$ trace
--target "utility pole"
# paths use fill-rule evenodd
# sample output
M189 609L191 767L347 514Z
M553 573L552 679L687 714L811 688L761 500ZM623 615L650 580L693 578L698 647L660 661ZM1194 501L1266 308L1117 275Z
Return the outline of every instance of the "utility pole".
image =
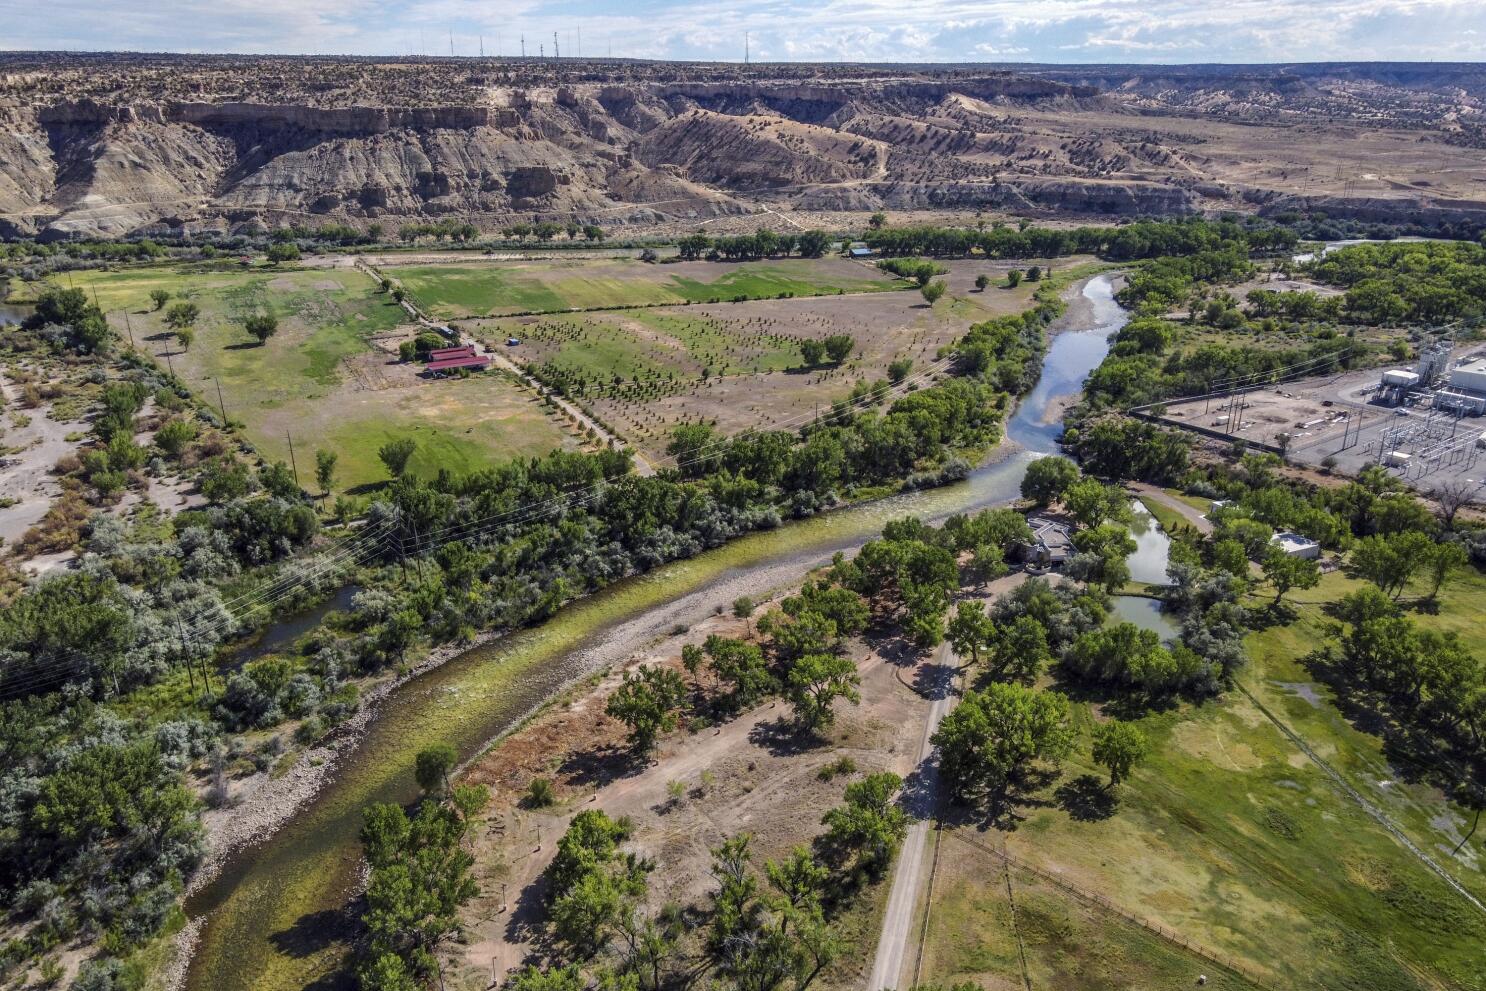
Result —
M483 41L483 36L482 34L478 36L479 38L479 54L482 59L484 58Z
M745 31L745 65L750 64L750 32Z
M288 443L288 448L291 460L291 467L294 477L296 485L299 486L299 477L297 473L297 464L295 459L295 455L290 432L286 428L286 439Z
M522 34L520 38L520 53L523 60L525 59L524 34Z
M449 32L449 48L450 58L454 57L454 43L452 33L452 27Z
M225 429L230 426L225 409L225 404L220 383L220 377L213 377L219 397L219 404Z
M127 308L124 311L126 322L126 327L130 341L130 345L131 349L135 349L136 345L132 333L132 325Z
M558 43L558 35L556 31L553 32L554 46L554 59L560 58L560 51Z

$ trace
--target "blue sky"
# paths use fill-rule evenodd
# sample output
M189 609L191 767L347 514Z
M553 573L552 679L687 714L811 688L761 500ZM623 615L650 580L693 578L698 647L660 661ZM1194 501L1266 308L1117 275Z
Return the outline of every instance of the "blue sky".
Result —
M666 58L740 60L747 31L755 60L830 61L1262 62L1328 60L1480 60L1486 56L1486 0L915 0L716 0L710 4L675 0L507 0L0 0L0 49L128 50L367 54L449 54L451 30L455 54L476 55L482 37L486 54L516 54L523 33L531 55L543 44L549 55L555 31L565 54Z

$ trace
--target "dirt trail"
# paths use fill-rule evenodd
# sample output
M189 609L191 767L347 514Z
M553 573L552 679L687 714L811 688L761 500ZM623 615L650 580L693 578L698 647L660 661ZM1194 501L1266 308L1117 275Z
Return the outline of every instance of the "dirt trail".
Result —
M50 472L58 460L77 446L65 438L69 433L81 429L82 424L55 421L46 408L25 409L19 404L20 388L6 376L0 376L0 391L7 420L0 445L13 451L0 456L0 465L5 469L0 476L0 499L15 499L16 503L0 509L0 538L6 547L11 545L44 516L51 502L62 492ZM21 428L14 425L16 416L29 417L29 423Z

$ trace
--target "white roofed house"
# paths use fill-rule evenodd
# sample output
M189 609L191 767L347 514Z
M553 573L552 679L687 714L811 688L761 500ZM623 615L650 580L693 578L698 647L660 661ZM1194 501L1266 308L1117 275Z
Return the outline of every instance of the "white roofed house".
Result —
M1072 528L1067 524L1044 517L1030 517L1028 522L1033 534L1031 542L1021 545L1021 559L1032 566L1055 567L1064 563L1076 553L1072 535Z
M1271 543L1277 546L1288 555L1312 560L1319 559L1321 555L1321 548L1318 542L1300 534L1292 532L1278 532L1271 539Z

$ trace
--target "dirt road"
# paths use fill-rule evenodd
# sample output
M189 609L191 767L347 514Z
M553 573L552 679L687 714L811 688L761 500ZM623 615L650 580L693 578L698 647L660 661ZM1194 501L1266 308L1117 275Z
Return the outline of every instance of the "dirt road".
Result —
M916 755L914 776L905 790L907 811L914 817L897 862L867 991L899 987L910 940L910 931L924 878L929 825L938 799L938 765L934 759L931 737L955 701L954 680L959 661L946 642L935 653L936 672L924 688L932 697L932 704L925 722Z

